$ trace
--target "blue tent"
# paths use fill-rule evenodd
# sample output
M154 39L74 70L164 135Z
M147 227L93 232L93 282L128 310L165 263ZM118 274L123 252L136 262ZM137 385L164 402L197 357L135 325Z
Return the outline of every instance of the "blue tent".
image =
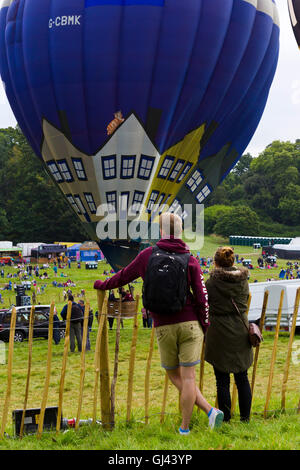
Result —
M76 259L77 254L80 250L81 244L76 244L68 248L68 250L66 252L66 256L71 258L75 257Z
M104 257L104 256L97 244L98 243L92 242L86 242L81 245L80 250L80 262L99 261L105 258Z

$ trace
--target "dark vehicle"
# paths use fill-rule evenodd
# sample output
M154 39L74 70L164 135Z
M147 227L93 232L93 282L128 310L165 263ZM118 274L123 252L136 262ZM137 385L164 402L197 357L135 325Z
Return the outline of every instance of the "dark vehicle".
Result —
M39 305L35 307L33 334L33 338L48 338L50 305ZM29 336L29 322L31 306L23 306L21 307L16 307L17 314L15 332L14 338L15 342L21 342ZM9 340L11 316L12 308L4 312L0 312L0 340L5 341ZM59 330L61 339L65 336L65 321L59 321Z
M275 256L268 256L267 255L266 260L271 266L275 266L277 263L277 257Z

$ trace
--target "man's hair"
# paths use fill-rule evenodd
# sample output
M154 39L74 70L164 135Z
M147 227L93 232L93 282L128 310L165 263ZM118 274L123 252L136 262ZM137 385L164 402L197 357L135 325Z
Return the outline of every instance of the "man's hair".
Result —
M75 300L74 299L73 295L69 294L68 296L68 300L71 301Z
M161 214L159 218L159 222L160 228L162 232L166 237L170 236L174 236L176 238L181 238L182 232L182 221L181 217L176 214L167 212Z

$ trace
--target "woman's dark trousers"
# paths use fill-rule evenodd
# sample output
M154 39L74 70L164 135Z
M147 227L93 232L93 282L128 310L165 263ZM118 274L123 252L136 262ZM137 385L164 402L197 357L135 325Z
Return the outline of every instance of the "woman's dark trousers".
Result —
M235 372L234 377L238 392L238 396L240 413L240 417L241 421L249 421L250 417L252 396L251 394L251 390L248 378L247 371L236 373ZM230 421L231 417L231 407L230 384L230 374L228 373L221 372L214 368L216 378L217 390L218 403L218 407L224 414L224 421Z

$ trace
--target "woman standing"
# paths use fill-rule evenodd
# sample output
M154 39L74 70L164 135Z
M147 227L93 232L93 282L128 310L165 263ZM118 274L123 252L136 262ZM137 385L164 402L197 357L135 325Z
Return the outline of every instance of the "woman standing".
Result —
M224 421L229 421L231 417L230 373L233 373L238 392L239 404L241 421L249 421L252 397L247 372L253 361L253 352L248 337L248 333L241 317L241 314L248 325L248 320L246 315L249 292L248 279L248 270L244 268L238 268L234 266L234 250L229 247L221 247L216 252L214 258L215 267L206 283L210 311L210 325L207 332L205 343L205 360L213 366L216 378L218 403L218 408L224 412Z

